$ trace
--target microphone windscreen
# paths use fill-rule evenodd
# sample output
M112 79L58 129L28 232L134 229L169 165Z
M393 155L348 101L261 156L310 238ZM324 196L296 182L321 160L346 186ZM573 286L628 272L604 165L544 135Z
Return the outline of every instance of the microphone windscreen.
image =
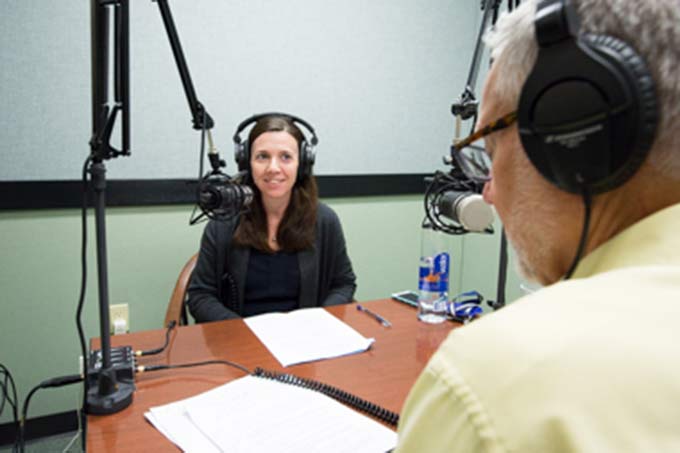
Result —
M490 205L485 202L482 196L478 194L460 198L456 210L459 223L468 230L474 232L481 232L490 227L493 221L493 211Z
M471 232L482 232L491 226L493 219L493 211L490 205L486 203L481 195L471 192L446 191L439 201L439 210L441 214L459 224L467 230Z

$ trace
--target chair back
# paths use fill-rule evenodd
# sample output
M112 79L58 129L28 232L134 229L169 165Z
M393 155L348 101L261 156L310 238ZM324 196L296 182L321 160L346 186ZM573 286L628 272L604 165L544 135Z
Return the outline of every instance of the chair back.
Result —
M179 325L184 325L188 324L187 314L185 305L187 288L190 279L196 264L198 254L194 254L187 262L182 269L179 275L168 305L165 318L164 326L167 327L170 322L174 320Z

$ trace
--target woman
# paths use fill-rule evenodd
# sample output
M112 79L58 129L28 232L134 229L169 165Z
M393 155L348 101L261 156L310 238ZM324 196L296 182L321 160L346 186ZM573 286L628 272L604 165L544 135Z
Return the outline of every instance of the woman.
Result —
M188 290L188 308L197 322L204 322L242 317L276 311L288 311L297 308L334 305L351 302L356 287L355 278L347 252L343 233L337 214L318 200L316 181L311 171L313 152L297 124L302 124L314 134L312 127L298 118L282 114L262 114L245 121L240 125L234 138L238 148L240 141L239 134L249 123L256 122L236 158L240 168L248 171L246 181L253 188L254 198L248 211L227 222L210 221L204 231L199 256Z

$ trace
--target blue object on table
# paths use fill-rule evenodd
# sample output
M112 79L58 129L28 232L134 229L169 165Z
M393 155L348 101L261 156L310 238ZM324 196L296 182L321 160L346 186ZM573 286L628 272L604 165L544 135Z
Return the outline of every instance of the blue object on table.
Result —
M473 290L458 294L451 301L448 305L449 314L457 318L461 318L465 320L470 320L482 315L483 311L481 307L481 304L485 298L478 292Z
M483 312L482 308L478 305L473 303L454 303L454 315L459 317L466 318L472 318L476 317L481 316Z
M391 327L392 325L389 321L376 313L370 310L359 304L356 305L357 310L361 311L365 313L373 318L384 326L387 327Z

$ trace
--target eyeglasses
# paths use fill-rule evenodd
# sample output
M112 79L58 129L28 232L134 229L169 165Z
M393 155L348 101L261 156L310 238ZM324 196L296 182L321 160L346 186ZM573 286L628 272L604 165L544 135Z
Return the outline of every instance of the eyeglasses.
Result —
M493 133L511 126L517 119L517 112L513 111L496 120L473 133L467 137L454 143L451 148L451 156L455 161L466 176L476 182L484 183L490 180L491 160L484 147L473 143Z

